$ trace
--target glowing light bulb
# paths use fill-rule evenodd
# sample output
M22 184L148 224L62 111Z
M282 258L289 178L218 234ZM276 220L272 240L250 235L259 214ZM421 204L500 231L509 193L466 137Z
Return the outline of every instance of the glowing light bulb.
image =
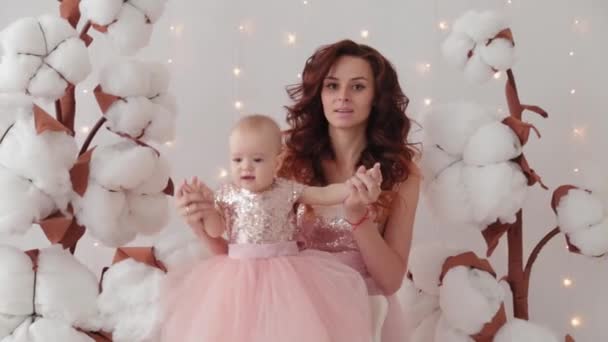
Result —
M448 29L448 25L447 22L443 21L440 21L438 25L440 29L440 30L444 31Z
M579 327L582 323L582 319L579 317L573 317L570 322L571 326L575 327Z
M99 242L94 242L93 245L94 247L98 247L100 245Z
M236 76L239 76L241 72L241 69L237 67L236 66L233 70L233 74Z
M427 106L431 105L432 101L430 98L425 98L424 100L424 104Z
M295 44L296 40L296 35L292 33L289 33L287 37L288 41L288 44L292 45Z
M89 133L90 129L88 126L84 126L81 128L81 132L87 134L85 133Z
M173 141L169 141L165 142L165 145L169 147L171 147L175 144L174 143Z
M219 178L225 178L229 175L228 174L227 170L226 170L222 168L219 173Z
M361 37L364 38L368 38L369 36L369 31L367 30L362 30L361 33Z
M86 94L89 92L87 91L89 90L85 89L81 91L83 92L82 93Z
M175 26L171 25L170 28L171 31L174 31L175 30Z
M574 56L574 51L570 51L569 54L569 56Z
M570 94L575 94L576 93L576 89L571 89L570 92Z
M579 168L574 168L573 172L574 171L576 173L578 173L580 171Z
M234 104L234 105L236 109L240 109L244 106L243 105L241 101L236 101Z
M502 72L497 72L496 73L495 72L493 76L495 80L496 78L497 80L500 79L502 74L500 73Z
M170 64L174 62L173 61L172 59L168 59L167 62L168 63Z
M563 286L567 288L572 286L573 282L570 278L564 278L563 281Z
M302 78L302 74L300 73L298 73L297 76L298 79L301 79Z

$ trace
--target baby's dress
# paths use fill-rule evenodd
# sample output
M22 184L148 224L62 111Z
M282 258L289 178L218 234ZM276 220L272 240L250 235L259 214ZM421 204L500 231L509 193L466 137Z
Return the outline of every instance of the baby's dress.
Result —
M295 217L293 206L303 190L302 185L277 177L271 188L261 193L254 193L227 183L216 192L216 205L225 218L229 247L228 255L214 256L197 264L184 277L169 273L164 298L165 319L162 329L162 341L181 342L273 342L369 342L371 338L369 308L366 285L359 274L327 253L312 250L300 252L295 240Z
M303 241L305 250L318 250L331 253L340 261L358 271L365 279L369 292L373 325L378 330L373 332L375 337L373 341L392 342L403 342L407 340L407 334L402 306L396 295L385 296L371 277L368 271L353 235L351 225L345 220L342 205L330 206L316 206L298 205L297 212L297 222L299 229L299 239ZM382 225L376 224L375 229L382 229Z

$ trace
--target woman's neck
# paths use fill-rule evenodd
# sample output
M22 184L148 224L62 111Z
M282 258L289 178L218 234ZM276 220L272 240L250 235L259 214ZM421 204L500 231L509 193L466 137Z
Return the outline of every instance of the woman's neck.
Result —
M329 133L330 139L335 155L334 165L337 172L340 174L352 175L363 151L366 147L367 141L364 130L365 128L363 125L362 129L352 129L348 130L342 129L332 129L330 126Z

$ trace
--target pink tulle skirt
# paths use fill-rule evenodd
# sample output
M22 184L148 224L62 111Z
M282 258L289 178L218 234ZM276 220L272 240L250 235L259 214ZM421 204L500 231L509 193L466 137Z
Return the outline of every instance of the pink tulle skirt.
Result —
M388 310L382 326L381 337L381 342L406 342L408 337L405 327L405 317L402 305L397 296L394 294L386 297L388 302ZM382 295L381 291L370 276L360 253L356 251L346 251L332 254L336 257L336 259L358 271L365 280L368 290L370 296L378 295Z
M336 260L331 254L312 250L300 252L294 242L268 245L230 245L228 255L215 256L198 263L186 273L170 272L162 297L165 314L162 330L162 341L181 342L204 342L208 341L235 342L369 342L371 338L369 306L365 282L357 272Z

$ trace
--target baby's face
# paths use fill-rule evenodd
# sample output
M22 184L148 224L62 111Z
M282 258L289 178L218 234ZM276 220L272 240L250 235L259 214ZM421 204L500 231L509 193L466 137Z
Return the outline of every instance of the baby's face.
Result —
M245 129L236 129L230 137L231 173L232 180L234 184L253 192L260 192L266 190L272 185L278 165L278 156L279 146L277 146L276 140L271 138L268 134L264 134L264 129L256 132Z

